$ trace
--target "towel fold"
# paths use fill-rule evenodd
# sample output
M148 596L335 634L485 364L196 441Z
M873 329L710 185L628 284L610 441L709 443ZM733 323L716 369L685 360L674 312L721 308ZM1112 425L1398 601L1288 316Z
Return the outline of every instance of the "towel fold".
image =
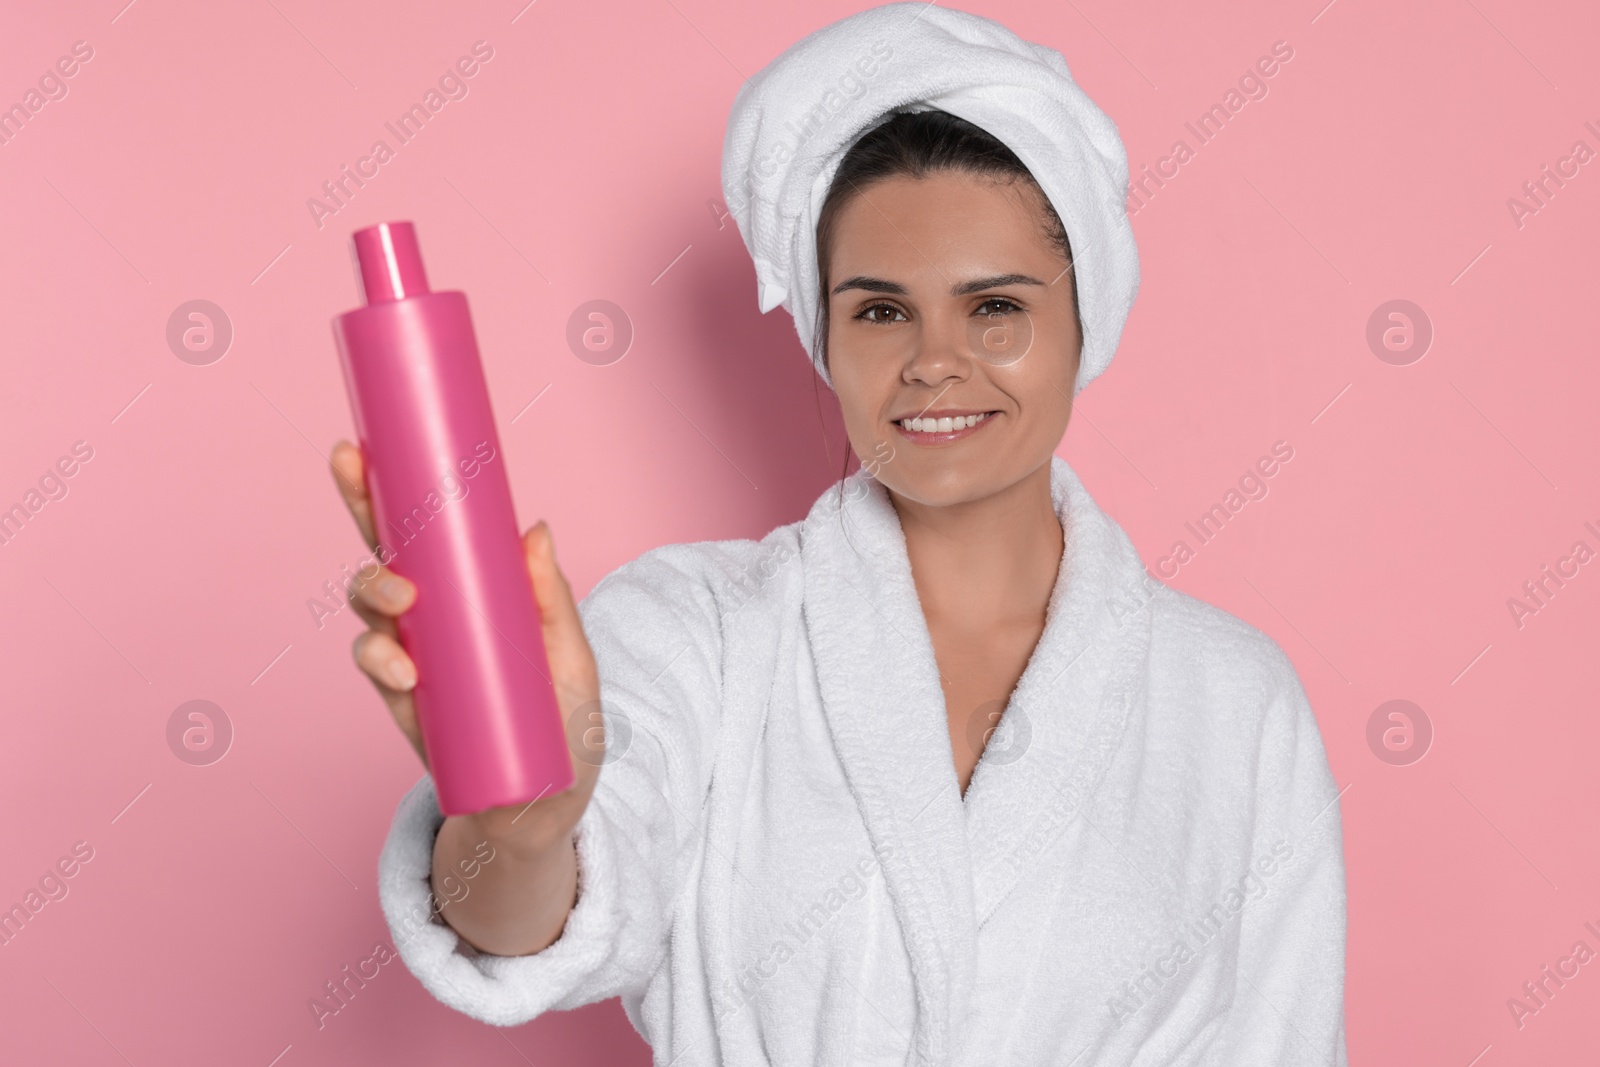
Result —
M722 163L723 196L756 265L760 311L782 306L791 312L799 338L823 379L833 386L816 341L819 301L815 243L817 216L842 157L859 136L897 111L941 110L973 123L1000 139L1026 164L1066 226L1073 249L1083 337L1077 391L1107 368L1140 283L1137 250L1126 209L1128 159L1115 125L1077 86L1061 53L1023 40L993 20L923 2L884 4L838 21L800 40L747 82L736 96L728 122Z

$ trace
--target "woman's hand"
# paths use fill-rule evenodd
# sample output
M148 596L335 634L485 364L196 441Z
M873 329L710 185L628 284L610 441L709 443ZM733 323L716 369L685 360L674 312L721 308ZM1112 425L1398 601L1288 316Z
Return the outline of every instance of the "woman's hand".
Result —
M527 803L488 809L478 814L448 818L439 838L463 842L487 840L521 859L533 859L566 845L592 794L605 751L599 708L599 681L593 653L585 635L571 590L557 563L550 529L542 520L524 533L522 540L530 582L541 613L547 658L574 768L575 782L571 789ZM415 602L415 586L381 564L376 575L352 582L351 604L369 628L353 641L354 660L375 686L402 732L427 768L427 756L411 693L418 680L415 665L400 644L396 619ZM347 441L339 441L332 450L331 465L339 489L370 550L379 548L361 450Z

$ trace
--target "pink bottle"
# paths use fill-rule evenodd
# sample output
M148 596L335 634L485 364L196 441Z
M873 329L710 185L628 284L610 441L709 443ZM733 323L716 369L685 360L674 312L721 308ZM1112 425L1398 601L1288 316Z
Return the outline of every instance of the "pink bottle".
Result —
M381 223L352 234L353 256L367 305L332 320L373 504L380 561L416 585L414 605L397 619L400 641L417 667L415 706L442 813L455 816L530 801L568 789L575 780L544 648L541 617L528 575L504 463L464 292L430 292L412 222Z

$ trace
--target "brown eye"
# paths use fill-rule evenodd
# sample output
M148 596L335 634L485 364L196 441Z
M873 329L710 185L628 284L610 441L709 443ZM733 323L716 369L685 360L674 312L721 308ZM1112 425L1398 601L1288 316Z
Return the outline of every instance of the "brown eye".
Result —
M899 313L899 309L892 305L884 303L868 306L855 316L855 318L871 323L885 324L896 320L891 317L879 317L878 312L888 312L891 316Z
M1022 310L1019 305L1005 298L990 298L981 303L978 310L986 315L1005 314ZM984 311L985 308L989 308L993 305L999 305L994 310Z

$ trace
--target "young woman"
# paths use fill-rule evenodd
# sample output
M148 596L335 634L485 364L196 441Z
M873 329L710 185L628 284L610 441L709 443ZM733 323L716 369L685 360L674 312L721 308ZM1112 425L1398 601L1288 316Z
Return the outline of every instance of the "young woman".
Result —
M1077 390L1108 361L1138 277L1121 204L1127 165L1113 128L1074 87L1059 56L980 18L922 4L893 4L851 17L794 46L740 92L731 126L724 187L757 264L764 308L786 301L822 376L836 392L859 470L827 490L804 517L759 539L661 546L618 568L576 606L542 521L525 534L527 561L579 780L573 790L523 806L443 819L427 775L402 801L381 860L381 901L405 964L444 1003L497 1026L618 995L660 1064L1343 1064L1344 878L1337 797L1313 714L1290 662L1261 631L1150 579L1128 539L1057 455ZM416 673L394 635L415 590L388 570L356 592L368 630L355 656L426 763L409 694ZM762 138L812 107L820 91L828 113L784 152ZM360 452L344 442L333 453L341 486L364 484ZM357 492L346 499L371 543L370 502ZM870 74L858 60L876 37L885 43ZM1004 115L1043 116L1035 138ZM830 58L855 81L832 91ZM1089 144L1105 166L1073 169Z

